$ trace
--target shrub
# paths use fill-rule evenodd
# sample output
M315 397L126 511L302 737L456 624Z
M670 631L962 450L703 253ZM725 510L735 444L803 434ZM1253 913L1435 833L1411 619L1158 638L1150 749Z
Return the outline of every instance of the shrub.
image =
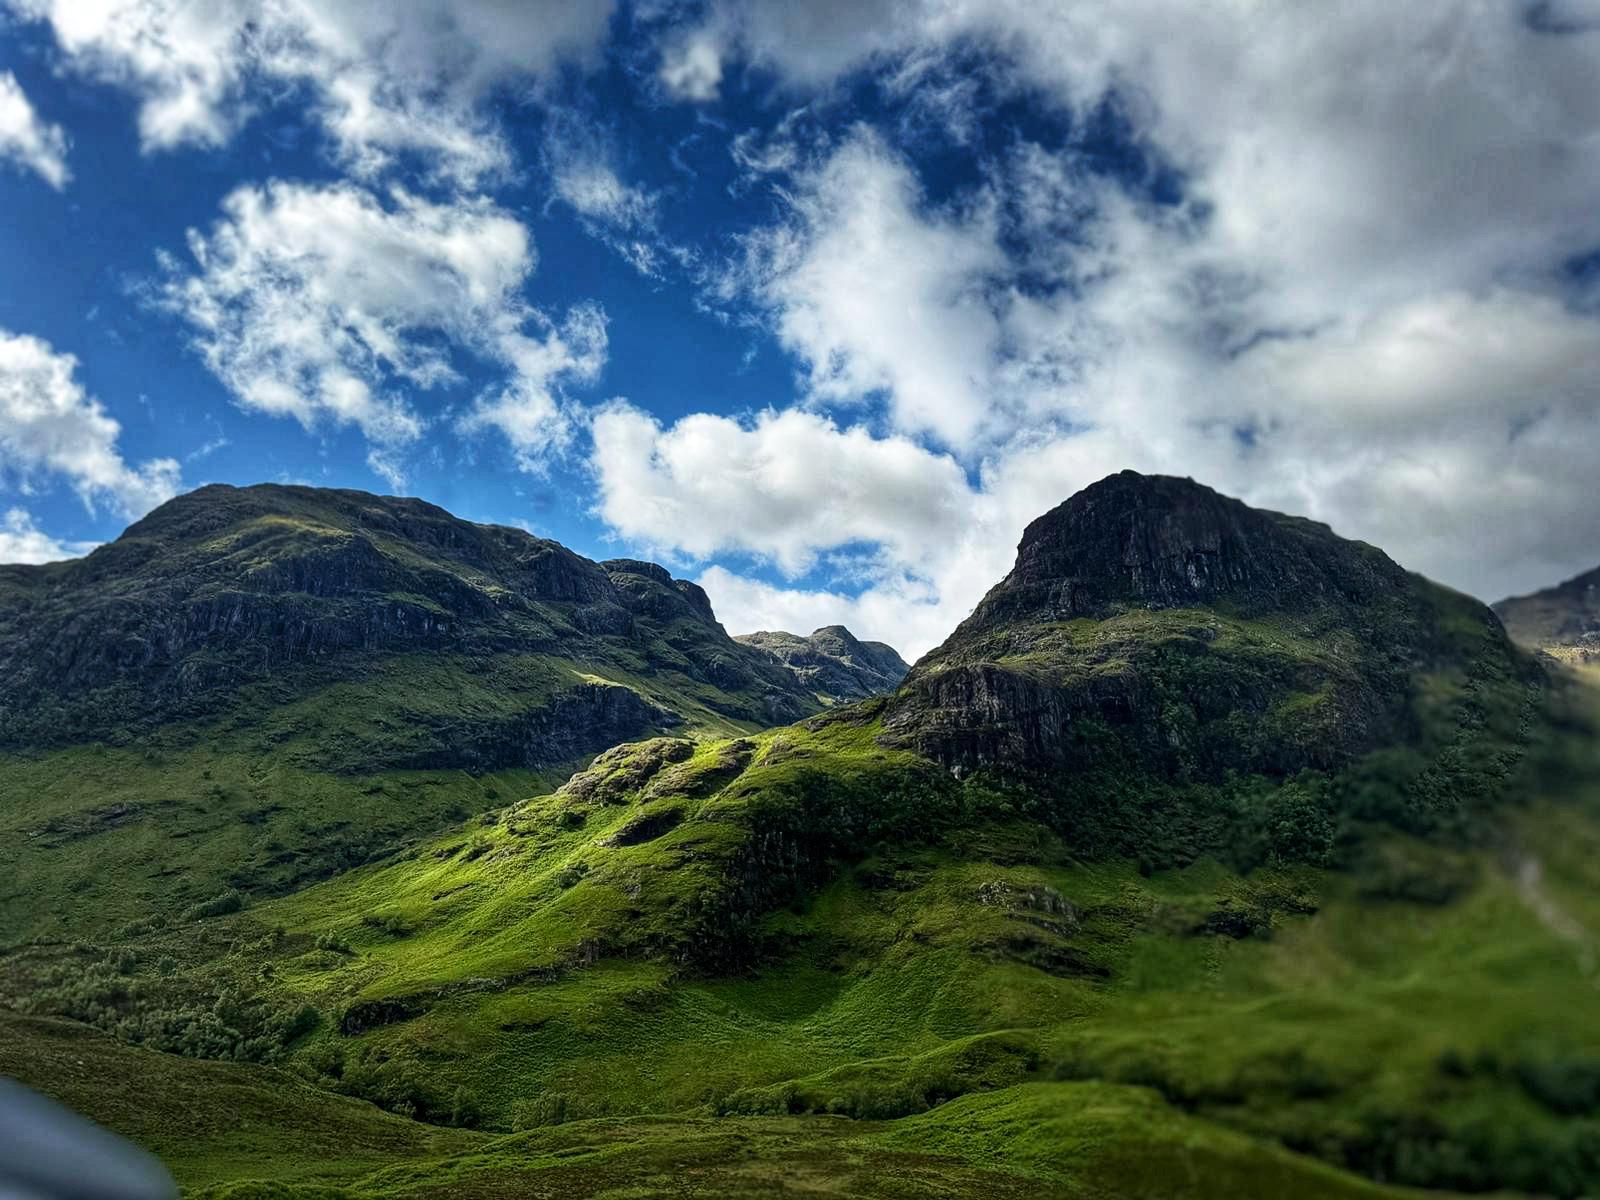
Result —
M512 1111L512 1124L515 1131L522 1131L561 1124L570 1119L571 1106L565 1093L554 1092L541 1094L533 1098L516 1101Z
M343 955L351 955L355 952L348 942L330 931L317 936L313 944L316 949Z
M212 898L198 903L185 910L184 915L185 920L195 920L228 914L240 911L244 905L243 897L237 889L229 889Z
M466 1128L476 1127L481 1122L481 1111L474 1095L464 1086L458 1086L452 1097L450 1115L450 1123L455 1126Z

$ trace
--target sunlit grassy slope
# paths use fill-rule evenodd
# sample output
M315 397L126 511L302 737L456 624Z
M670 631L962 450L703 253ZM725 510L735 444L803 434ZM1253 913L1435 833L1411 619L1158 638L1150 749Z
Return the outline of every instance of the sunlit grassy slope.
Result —
M431 1123L399 1122L410 1131L456 1122L503 1135L451 1155L424 1148L387 1170L331 1154L318 1172L361 1195L668 1195L769 1193L779 1185L837 1195L1383 1195L1376 1182L1578 1196L1596 1180L1600 1066L1594 931L1600 930L1600 790L1592 783L1596 742L1575 713L1534 740L1488 809L1432 838L1350 822L1329 866L1238 856L1226 837L1179 864L1084 856L1018 793L952 777L880 742L871 705L752 737L703 743L663 738L610 752L564 787L367 867L240 913L179 922L118 945L22 948L5 959L8 990L152 1044L191 1034L197 1005L240 1028L261 1028L305 1003L316 1013L267 1055L314 1086L318 1105L341 1091ZM175 1165L189 1182L305 1178L294 1154L237 1164L202 1132ZM1241 806L1220 829L1249 832L1273 798L1246 791L1165 794L1168 807L1221 801ZM1463 688L1443 680L1432 690L1444 713L1458 711ZM1451 736L1434 747L1446 759L1478 751ZM278 1142L273 1113L261 1111L259 1145ZM161 1150L153 1130L107 1115Z
M1600 706L1593 692L1519 654L1484 609L1308 522L1252 512L1185 481L1120 477L1030 526L1016 569L897 693L766 730L694 719L603 752L571 779L358 768L326 757L408 744L410 710L433 742L495 723L495 703L438 656L376 676L386 704L360 704L361 679L280 701L210 739L86 751L15 772L11 854L58 869L10 884L16 928L43 933L0 952L0 1001L31 1019L6 1021L1 1063L167 1154L188 1186L226 1196L666 1196L711 1195L1195 1197L1401 1195L1400 1188L1576 1197L1600 1192L1600 975ZM83 1073L58 1069L69 1035L84 1039ZM142 1108L134 1076L162 1090ZM1127 545L1151 551L1125 572Z

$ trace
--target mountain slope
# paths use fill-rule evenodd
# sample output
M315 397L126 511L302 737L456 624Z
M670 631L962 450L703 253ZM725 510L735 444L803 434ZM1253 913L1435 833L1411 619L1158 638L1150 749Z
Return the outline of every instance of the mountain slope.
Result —
M1600 567L1558 585L1530 595L1502 600L1493 607L1512 637L1525 646L1545 652L1578 669L1600 674Z
M352 1179L360 1194L556 1189L669 1194L664 1155L713 1189L759 1194L800 1171L821 1194L922 1194L897 1171L931 1194L1171 1195L1386 1194L1349 1173L1417 1186L1577 1195L1599 1184L1600 1040L1581 1018L1593 995L1590 949L1600 924L1600 766L1589 697L1548 684L1482 605L1402 572L1379 553L1305 521L1252 511L1186 481L1122 475L1088 490L1028 531L1014 572L898 692L763 732L700 740L671 734L610 749L566 783L242 913L194 913L88 944L20 947L0 957L0 995L36 1013L76 1018L153 1049L281 1063L334 1091L427 1121L530 1131L468 1155Z
M400 841L565 776L590 755L620 741L662 731L736 733L817 711L820 702L776 661L727 637L701 590L652 564L621 560L597 564L519 530L470 524L420 501L269 484L254 488L207 487L166 504L81 561L0 570L0 839L0 936L96 930L194 905L286 889L355 864Z
M910 668L895 650L883 642L862 642L842 625L820 627L806 638L784 632L763 631L736 636L735 640L767 652L784 665L808 690L829 702L863 699L895 690Z

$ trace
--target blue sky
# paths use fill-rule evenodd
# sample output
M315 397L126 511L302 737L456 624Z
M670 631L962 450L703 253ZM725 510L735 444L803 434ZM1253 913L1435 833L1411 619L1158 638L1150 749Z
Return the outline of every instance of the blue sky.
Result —
M1125 467L1183 474L1381 544L1406 565L1488 598L1544 585L1600 562L1600 297L1591 265L1600 246L1600 33L1589 5L1351 4L1311 20L1288 5L917 0L833 4L421 0L409 6L324 0L0 0L0 559L37 560L81 552L175 492L210 482L292 481L419 495L470 519L521 525L594 556L650 555L704 584L732 630L843 622L916 654L938 640L1005 569L1024 523L1100 476Z

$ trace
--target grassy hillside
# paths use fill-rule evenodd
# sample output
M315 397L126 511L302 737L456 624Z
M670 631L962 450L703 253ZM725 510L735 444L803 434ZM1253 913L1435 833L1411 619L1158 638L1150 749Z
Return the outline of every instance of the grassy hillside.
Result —
M1600 1041L1582 1019L1596 987L1593 930L1600 929L1600 791L1592 730L1570 713L1571 731L1537 737L1491 806L1427 840L1342 816L1334 862L1230 861L1231 833L1180 866L1089 854L1016 807L1020 794L974 777L959 784L908 752L882 747L872 705L756 737L700 744L663 740L620 749L562 788L402 855L241 913L194 920L111 946L31 947L4 960L13 1003L90 1020L148 1046L277 1061L327 1092L344 1092L434 1124L563 1132L501 1143L477 1157L367 1177L362 1194L447 1188L444 1180L511 1177L595 1152L612 1168L570 1178L649 1180L678 1152L726 1186L748 1186L811 1155L838 1194L865 1194L853 1167L880 1151L927 1153L1063 1186L1062 1195L1160 1195L1197 1155L1213 1181L1239 1171L1308 1172L1341 1196L1361 1186L1306 1162L1417 1186L1575 1195L1595 1179ZM1148 1194L1094 1183L1102 1160L1151 1172ZM1098 1132L1070 1154L1038 1133L1042 1110L1073 1146L1079 1121ZM935 1170L928 1194L999 1186ZM1153 1121L1185 1149L1163 1167L1147 1136ZM1219 794L1177 791L1165 804L1215 802ZM1108 1115L1150 1110L1129 1128ZM761 1118L805 1119L779 1133Z
M557 783L603 748L655 732L732 735L819 710L821 703L776 660L726 636L700 589L647 562L592 562L520 530L474 525L417 501L303 487L206 488L168 503L82 561L0 570L0 886L0 941L107 934L133 922L175 918L194 906L278 894L353 866L448 824Z
M772 729L720 729L711 715L605 751L577 773L331 769L321 754L363 755L409 733L347 692L314 692L240 720L217 718L215 738L57 751L15 782L24 816L14 910L37 929L74 932L14 943L0 954L0 1003L13 1010L11 1068L170 1154L186 1183L229 1196L765 1195L1382 1196L1403 1188L1579 1197L1600 1189L1600 1036L1588 1017L1600 979L1600 694L1514 650L1488 611L1308 522L1250 510L1186 481L1116 477L1031 526L1014 571L897 692ZM374 678L416 708L500 702L433 655ZM114 1085L99 1091L49 1065L83 1029ZM134 1072L172 1081L177 1102L147 1117L113 1101ZM245 1115L243 1132L182 1120L212 1097Z

